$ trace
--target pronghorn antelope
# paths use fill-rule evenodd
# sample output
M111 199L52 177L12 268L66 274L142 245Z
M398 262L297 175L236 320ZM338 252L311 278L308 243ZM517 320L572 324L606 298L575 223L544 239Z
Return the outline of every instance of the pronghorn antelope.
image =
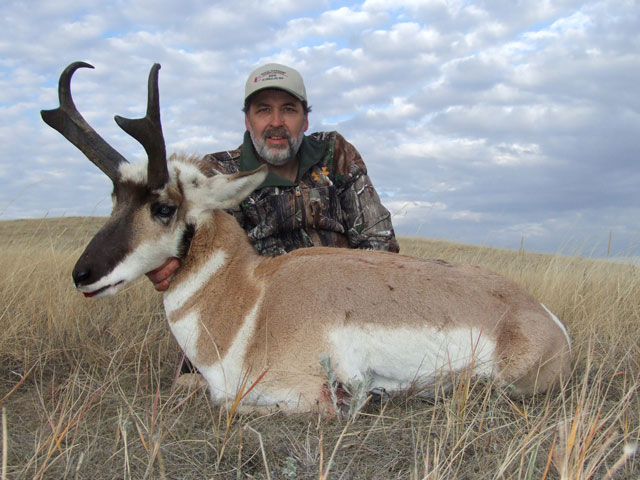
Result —
M90 127L73 104L70 89L71 76L80 67L93 67L79 61L67 67L59 78L59 108L42 112L43 119L76 146L112 180L114 206L110 217L83 252L72 273L76 288L89 297L113 295L140 276L164 263L170 257L181 257L181 264L163 298L170 329L186 354L207 381L212 398L219 403L235 397L242 381L248 386L265 373L243 402L251 408L278 408L290 411L334 411L319 358L330 358L337 380L345 386L369 378L371 387L393 392L415 385L427 386L447 377L450 372L465 370L490 377L524 395L556 388L569 373L570 341L564 326L550 311L509 280L475 266L461 265L382 252L329 248L304 248L276 258L258 256L241 227L225 210L236 206L265 180L267 168L233 175L212 175L203 163L166 158L159 111L158 64L153 65L149 76L147 116L139 119L114 118L121 127L143 145L148 155L148 165L130 164Z

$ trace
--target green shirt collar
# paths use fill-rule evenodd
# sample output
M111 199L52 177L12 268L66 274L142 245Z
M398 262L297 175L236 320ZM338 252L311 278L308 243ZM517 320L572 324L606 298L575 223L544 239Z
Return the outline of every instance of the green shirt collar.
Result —
M300 157L300 162L298 174L298 178L301 178L310 168L321 160L325 149L324 143L312 137L305 135L298 153ZM255 154L250 134L246 131L244 137L239 163L240 171L249 171L258 168L261 164ZM270 171L260 188L268 186L294 186L297 184L271 172Z

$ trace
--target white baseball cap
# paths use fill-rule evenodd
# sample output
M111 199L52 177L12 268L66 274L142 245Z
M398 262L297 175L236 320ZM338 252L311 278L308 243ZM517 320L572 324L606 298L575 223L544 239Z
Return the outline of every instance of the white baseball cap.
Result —
M298 71L290 67L281 64L271 63L259 67L250 73L245 86L245 102L249 96L261 90L272 88L283 90L289 93L303 102L307 102L306 91L302 77Z

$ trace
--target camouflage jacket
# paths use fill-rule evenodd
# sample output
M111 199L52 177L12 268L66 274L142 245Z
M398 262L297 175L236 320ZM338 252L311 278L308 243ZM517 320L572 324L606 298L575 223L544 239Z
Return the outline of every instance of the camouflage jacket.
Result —
M384 250L395 252L399 251L388 210L382 204L369 178L363 161L356 149L337 132L322 132L305 136L298 153L301 157L297 184L270 172L263 184L246 199L237 209L230 211L245 230L257 251L263 255L279 255L299 248L315 246L326 246ZM255 155L249 134L245 132L243 145L235 150L206 155L203 160L210 163L213 174L253 170L261 165Z

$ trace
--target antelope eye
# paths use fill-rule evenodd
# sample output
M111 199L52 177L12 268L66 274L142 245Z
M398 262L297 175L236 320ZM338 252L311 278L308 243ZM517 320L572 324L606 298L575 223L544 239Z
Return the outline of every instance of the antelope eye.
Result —
M162 219L167 219L174 215L175 211L176 211L176 207L172 205L161 203L156 203L151 206L151 214Z

